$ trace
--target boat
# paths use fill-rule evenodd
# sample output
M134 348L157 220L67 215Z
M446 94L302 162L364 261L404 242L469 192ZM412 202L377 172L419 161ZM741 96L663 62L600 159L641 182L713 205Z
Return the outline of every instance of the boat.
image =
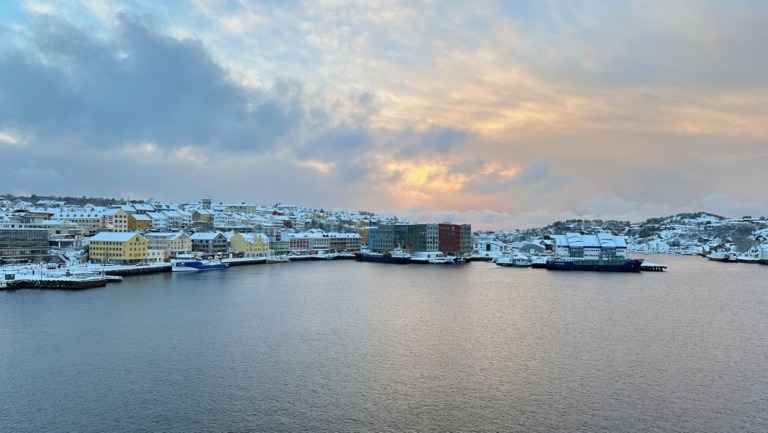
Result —
M623 272L639 272L644 259L629 259L621 257L580 258L570 257L557 257L548 260L545 267L549 270L584 271Z
M412 259L411 255L399 248L396 248L391 251L388 251L384 253L378 253L367 251L362 251L355 254L356 261L381 263L402 264L407 264L412 263Z
M736 258L737 261L743 263L751 263L758 264L762 261L761 260L756 252L748 252L748 253L737 255Z
M726 252L718 251L714 251L716 252L711 252L707 255L705 257L712 261L725 262L738 262L737 255Z
M546 268L546 264L549 259L549 257L540 255L534 255L530 257L531 263L531 267L534 268Z
M273 264L284 263L291 262L289 258L285 256L274 255L272 256L268 256L265 263L268 264Z
M531 267L531 260L528 256L524 254L519 251L505 251L498 257L495 260L496 265L500 266L511 267Z
M318 250L317 253L312 255L312 259L315 260L335 260L340 258L340 255L338 253L334 253L330 252L327 250Z
M414 254L411 258L411 263L422 264L454 264L456 260L454 257L447 256L444 252L418 252Z
M224 263L219 259L203 259L200 257L181 257L181 256L171 262L172 266L171 267L172 272L191 272L215 270L219 270L228 268L228 265Z

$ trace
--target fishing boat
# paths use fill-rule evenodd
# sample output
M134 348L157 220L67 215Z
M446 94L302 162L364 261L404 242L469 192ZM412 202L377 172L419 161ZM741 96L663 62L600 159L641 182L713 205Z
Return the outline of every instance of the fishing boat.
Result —
M204 259L200 257L190 256L180 256L171 262L172 266L171 267L172 272L192 272L216 270L220 270L228 268L228 265L224 263L219 259Z

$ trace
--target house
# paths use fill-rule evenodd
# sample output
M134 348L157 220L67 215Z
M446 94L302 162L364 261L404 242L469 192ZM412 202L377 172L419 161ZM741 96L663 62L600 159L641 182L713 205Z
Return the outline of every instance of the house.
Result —
M102 232L97 234L89 239L89 260L95 263L134 264L147 261L148 257L148 240L138 233L120 232Z
M121 208L112 208L104 211L103 214L103 227L112 232L128 232L128 213Z
M152 223L153 221L151 217L146 214L128 214L128 232L145 231L149 230L153 227Z

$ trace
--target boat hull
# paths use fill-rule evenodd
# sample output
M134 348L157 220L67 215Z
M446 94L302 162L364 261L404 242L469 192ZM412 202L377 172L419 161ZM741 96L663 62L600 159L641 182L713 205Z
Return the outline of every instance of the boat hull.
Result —
M171 268L172 272L195 272L227 269L229 265L222 263L208 263L201 261L178 261L173 263Z
M579 260L557 259L553 259L548 261L545 267L549 270L582 271L615 272L639 272L643 261L642 259L612 260Z
M407 264L411 263L411 257L406 257L386 255L381 254L365 253L356 253L354 258L358 261L365 262L400 264Z

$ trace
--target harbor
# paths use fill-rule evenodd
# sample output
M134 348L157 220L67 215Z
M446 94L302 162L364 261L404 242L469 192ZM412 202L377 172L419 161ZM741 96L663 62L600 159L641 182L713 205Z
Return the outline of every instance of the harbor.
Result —
M764 431L768 425L764 371L765 268L754 264L718 264L699 257L644 255L645 261L668 264L670 271L630 273L552 272L543 269L503 267L482 261L446 266L384 264L346 260L306 261L276 265L231 266L228 270L177 275L167 271L124 279L92 290L19 290L0 292L0 339L4 344L2 431L526 431L525 426L545 424L551 431L636 431L630 427L652 418L652 431ZM669 416L657 416L662 405Z

